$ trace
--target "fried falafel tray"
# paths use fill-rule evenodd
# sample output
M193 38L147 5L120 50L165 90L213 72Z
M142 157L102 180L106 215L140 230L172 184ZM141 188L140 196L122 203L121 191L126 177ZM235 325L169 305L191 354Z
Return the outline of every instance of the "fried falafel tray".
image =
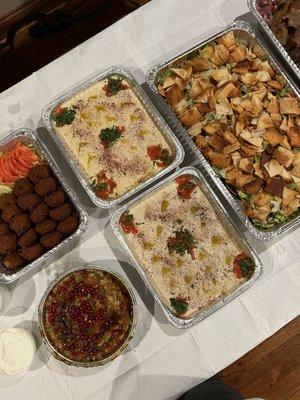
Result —
M79 217L67 194L49 166L45 162L43 158L33 144L24 144L16 140L11 147L0 154L0 258L5 269L17 271L42 256L76 231L79 224Z

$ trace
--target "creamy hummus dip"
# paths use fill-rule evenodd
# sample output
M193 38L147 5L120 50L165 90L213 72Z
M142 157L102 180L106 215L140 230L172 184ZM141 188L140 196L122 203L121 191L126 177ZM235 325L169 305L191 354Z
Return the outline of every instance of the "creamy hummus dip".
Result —
M132 207L121 216L120 222L125 238L138 261L145 270L162 300L169 308L173 314L183 318L191 318L214 301L235 290L252 275L254 267L252 259L244 254L227 232L208 200L201 190L198 182L193 175L182 175Z
M63 140L81 167L98 197L106 199L112 199L120 196L157 173L172 162L173 156L169 145L148 114L131 87L129 82L116 75L98 82L85 90L80 92L57 107L52 114L54 129Z

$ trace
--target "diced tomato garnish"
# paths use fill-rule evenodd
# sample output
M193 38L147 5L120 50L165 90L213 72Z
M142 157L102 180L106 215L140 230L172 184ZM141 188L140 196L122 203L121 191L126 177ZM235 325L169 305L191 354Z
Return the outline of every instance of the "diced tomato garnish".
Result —
M194 261L196 258L195 248L192 248L190 251L191 256Z
M118 126L118 130L122 133L125 131L125 127L123 126Z
M237 278L237 279L241 279L243 276L242 274L242 270L240 266L239 262L247 257L245 253L240 253L240 254L236 256L233 262L233 271L235 274Z
M179 195L179 196L185 199L191 199L191 196L193 192L196 187L196 185L190 177L183 175L181 176L179 176L176 180L177 185L178 183L177 191Z
M63 112L63 108L61 106L57 106L54 111L54 114L57 115L61 114Z
M150 158L152 161L156 160L159 156L161 152L161 146L157 145L152 145L147 148L147 153Z

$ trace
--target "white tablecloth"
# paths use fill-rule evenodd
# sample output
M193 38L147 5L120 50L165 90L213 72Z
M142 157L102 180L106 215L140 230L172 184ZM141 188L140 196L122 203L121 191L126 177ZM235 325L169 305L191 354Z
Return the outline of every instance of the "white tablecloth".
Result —
M77 84L103 68L116 64L125 65L132 70L140 82L144 80L143 75L151 65L179 48L198 40L204 35L247 12L246 0L154 0L148 4L30 76L0 95L1 134L9 130L22 127L36 128L55 155L59 165L74 188L89 214L89 226L87 232L81 240L62 253L37 273L17 283L11 290L11 301L5 316L0 317L0 330L16 325L30 329L35 335L39 347L35 361L30 371L22 379L8 379L0 374L0 400L7 400L149 400L174 399L189 388L216 373L233 362L272 334L299 314L300 302L299 284L300 280L300 230L295 231L276 243L265 245L252 241L260 253L264 266L264 275L253 288L196 326L187 331L177 330L169 325L114 237L109 225L109 213L94 208L43 128L40 118L43 107L54 97L73 85ZM139 309L139 320L136 334L129 349L123 355L107 366L85 370L65 366L50 356L40 339L37 326L37 307L41 297L49 282L61 272L77 264L98 260L100 264L114 268L129 278L136 292Z

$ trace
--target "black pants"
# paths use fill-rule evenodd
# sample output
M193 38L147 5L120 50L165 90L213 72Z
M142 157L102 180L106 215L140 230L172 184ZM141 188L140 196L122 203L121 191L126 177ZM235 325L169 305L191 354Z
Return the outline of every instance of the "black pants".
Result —
M208 380L196 386L180 397L178 400L243 400L244 398L239 395L235 390L223 383L218 377L213 377Z

